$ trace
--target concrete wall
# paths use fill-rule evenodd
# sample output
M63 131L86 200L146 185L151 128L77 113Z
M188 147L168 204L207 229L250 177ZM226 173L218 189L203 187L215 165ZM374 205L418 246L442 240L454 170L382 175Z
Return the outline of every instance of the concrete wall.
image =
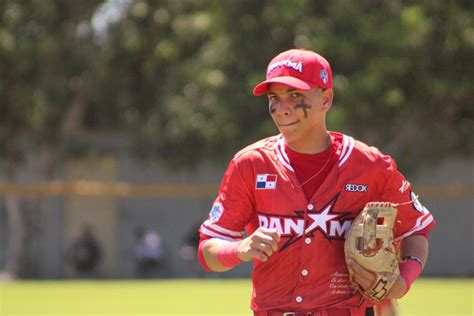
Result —
M102 259L98 268L97 275L101 277L116 277L119 273L117 267L117 249L119 245L117 242L117 233L119 228L117 204L118 200L112 197L92 197L70 196L64 199L64 209L62 225L63 227L63 238L66 249L70 248L73 243L85 226L89 226L94 234L100 242L103 254ZM65 167L65 180L79 180L84 179L100 181L115 181L117 176L116 161L109 158L103 159L90 159L69 161ZM64 265L64 275L74 277L74 273L70 265Z
M120 232L118 236L120 264L119 270L122 277L135 277L133 257L134 230L139 227L155 230L161 235L167 256L164 268L166 269L165 276L170 277L222 277L222 274L206 273L194 262L190 262L183 259L180 253L185 241L185 237L192 229L197 234L197 228L207 217L215 196L211 195L194 198L132 198L122 199L119 204L119 210ZM123 157L119 161L120 178L128 183L147 184L203 184L214 185L220 183L225 167L218 167L207 165L202 165L192 170L175 173L160 167L140 164L127 157ZM250 265L245 265L228 273L227 276L248 276L251 269Z
M474 276L474 195L464 194L454 192L443 192L427 197L420 196L421 201L427 206L432 213L437 223L430 236L430 250L429 259L424 271L424 275L461 276ZM419 183L425 186L443 186L448 185L474 188L474 160L469 160L457 158L453 158L441 164L421 170L413 177L413 183Z

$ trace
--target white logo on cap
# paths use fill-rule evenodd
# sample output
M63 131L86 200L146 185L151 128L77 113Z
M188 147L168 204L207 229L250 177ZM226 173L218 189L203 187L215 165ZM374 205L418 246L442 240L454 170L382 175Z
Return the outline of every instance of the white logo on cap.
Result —
M269 65L267 73L269 73L276 69L277 68L285 66L286 67L291 68L301 73L303 73L303 63L301 62L296 62L286 59L284 60L282 60Z
M328 81L328 74L326 70L325 69L321 69L320 72L320 78L323 82L325 85Z

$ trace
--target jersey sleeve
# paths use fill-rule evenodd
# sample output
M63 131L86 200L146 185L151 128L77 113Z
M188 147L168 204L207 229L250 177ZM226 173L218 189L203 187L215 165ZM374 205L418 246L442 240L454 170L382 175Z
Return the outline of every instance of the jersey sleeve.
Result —
M243 163L238 161L234 158L230 163L224 175L217 197L212 206L207 220L200 226L200 236L201 240L212 238L218 238L230 241L242 240L244 233L244 228L251 218L254 207L253 191L249 185L249 174L251 168L243 168Z
M396 208L398 209L397 218L395 226L395 242L411 235L422 235L427 236L428 232L435 226L435 221L432 215L426 207L422 205L417 196L412 190L411 184L407 180L398 170L395 162L388 156L382 156L381 164L383 169L384 177L384 183L381 185L382 189L381 193L382 197L381 201L388 201L394 203L401 204Z

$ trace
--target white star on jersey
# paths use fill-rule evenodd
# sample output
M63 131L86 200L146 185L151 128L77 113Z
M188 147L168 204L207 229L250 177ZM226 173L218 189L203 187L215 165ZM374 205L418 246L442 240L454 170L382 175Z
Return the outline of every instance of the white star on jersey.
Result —
M327 233L327 222L334 218L340 216L338 215L327 215L331 208L330 204L324 211L319 214L313 214L309 213L308 215L312 220L313 218L313 223L306 229L305 233L311 232L312 231L319 227L323 230L326 235Z

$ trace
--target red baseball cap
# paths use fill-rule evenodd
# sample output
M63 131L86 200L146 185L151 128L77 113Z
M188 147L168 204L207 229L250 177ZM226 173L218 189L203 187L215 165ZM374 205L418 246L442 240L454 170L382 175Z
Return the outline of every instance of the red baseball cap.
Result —
M326 59L315 52L303 49L291 49L281 53L272 59L267 68L266 76L266 80L256 85L252 93L257 96L268 92L269 83L282 83L297 89L304 90L310 90L316 87L320 87L324 89L332 88L332 73L330 65Z

